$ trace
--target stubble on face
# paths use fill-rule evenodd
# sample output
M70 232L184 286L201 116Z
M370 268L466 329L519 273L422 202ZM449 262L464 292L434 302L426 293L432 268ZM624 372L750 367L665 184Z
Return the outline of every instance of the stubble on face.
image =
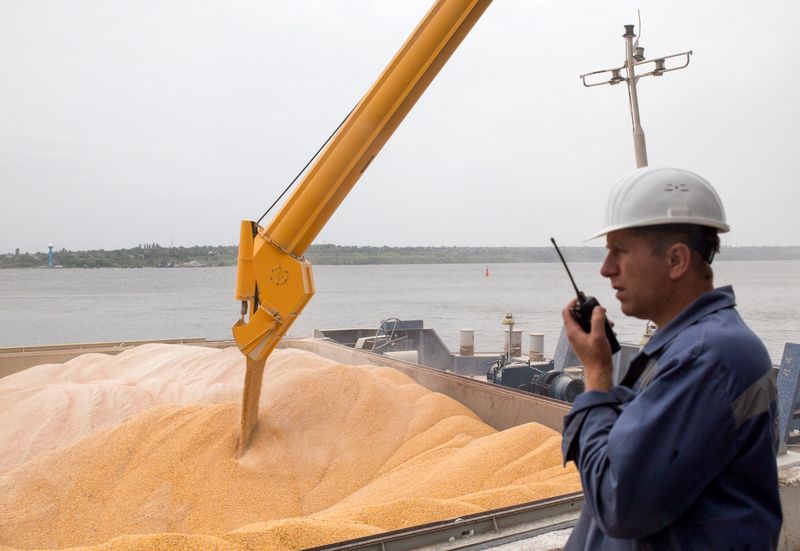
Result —
M654 254L652 245L636 229L624 229L607 234L607 255L600 273L609 279L619 301L621 309L625 315L647 320L657 320L670 300L669 271L664 255Z

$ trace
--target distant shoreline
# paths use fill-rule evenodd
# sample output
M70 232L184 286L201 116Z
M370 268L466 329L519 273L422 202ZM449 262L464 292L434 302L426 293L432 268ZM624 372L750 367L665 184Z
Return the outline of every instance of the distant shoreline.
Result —
M461 264L540 263L559 262L552 247L394 247L323 245L311 245L305 256L313 265L436 264ZM237 246L162 247L156 243L128 249L77 251L55 251L54 263L64 268L141 268L145 267L178 268L232 266L237 263ZM717 257L717 261L745 261L800 260L800 246L765 246L761 247L724 247ZM0 269L47 267L47 253L0 254ZM601 262L605 254L605 247L562 247L566 260L573 262Z

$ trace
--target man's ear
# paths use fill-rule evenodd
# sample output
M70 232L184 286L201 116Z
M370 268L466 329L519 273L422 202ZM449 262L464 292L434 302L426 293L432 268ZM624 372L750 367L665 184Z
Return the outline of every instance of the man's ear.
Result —
M692 251L690 247L683 243L675 243L668 248L667 255L667 259L669 266L669 275L672 280L677 280L683 277L689 270L691 265Z

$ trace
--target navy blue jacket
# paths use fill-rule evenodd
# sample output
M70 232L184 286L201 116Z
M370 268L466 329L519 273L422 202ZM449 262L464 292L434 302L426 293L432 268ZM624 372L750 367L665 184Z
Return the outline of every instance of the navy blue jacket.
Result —
M733 289L725 286L704 294L656 333L630 364L645 368L633 388L617 385L609 392L592 391L579 395L566 419L563 440L564 461L574 460L580 472L585 500L578 522L564 550L589 550L673 549L678 550L775 550L782 520L776 466L777 434L776 390L771 374L771 362L765 347L736 313Z

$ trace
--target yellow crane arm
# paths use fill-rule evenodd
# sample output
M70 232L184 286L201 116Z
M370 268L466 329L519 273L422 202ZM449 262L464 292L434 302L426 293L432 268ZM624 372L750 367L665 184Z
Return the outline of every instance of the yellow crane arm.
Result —
M247 219L241 223L235 298L243 302L242 317L232 328L234 339L247 358L248 365L243 402L243 424L239 450L246 445L255 423L264 361L313 295L314 287L310 264L303 259L303 254L395 130L488 6L492 0L437 0L310 168L292 195L266 229Z

